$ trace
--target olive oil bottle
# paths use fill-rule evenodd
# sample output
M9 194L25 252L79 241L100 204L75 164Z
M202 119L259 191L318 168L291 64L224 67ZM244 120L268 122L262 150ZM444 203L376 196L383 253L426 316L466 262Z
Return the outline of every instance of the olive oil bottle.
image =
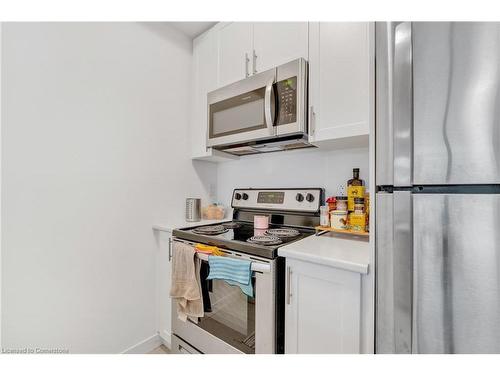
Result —
M354 198L364 198L365 189L364 182L359 177L359 168L353 168L353 178L347 181L348 209L349 213L354 211Z

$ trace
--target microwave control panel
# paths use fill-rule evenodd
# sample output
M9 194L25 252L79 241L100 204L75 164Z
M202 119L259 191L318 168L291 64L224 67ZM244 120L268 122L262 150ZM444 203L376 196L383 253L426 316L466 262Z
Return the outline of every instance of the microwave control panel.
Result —
M293 77L280 81L276 83L276 87L278 99L279 106L278 107L277 125L283 125L296 122L297 120L297 77Z

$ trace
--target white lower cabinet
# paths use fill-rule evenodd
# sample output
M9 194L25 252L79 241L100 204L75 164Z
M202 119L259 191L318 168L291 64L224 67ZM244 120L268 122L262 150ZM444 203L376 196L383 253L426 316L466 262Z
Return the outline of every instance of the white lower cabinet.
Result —
M164 342L170 347L171 341L171 317L172 305L171 298L169 297L171 282L171 232L162 231L158 230L154 230L154 232L157 248L157 256L156 271L157 285L156 295L157 303L157 313L158 311L157 322L158 332Z
M285 350L289 354L360 353L361 288L361 274L335 268L287 258L286 264Z

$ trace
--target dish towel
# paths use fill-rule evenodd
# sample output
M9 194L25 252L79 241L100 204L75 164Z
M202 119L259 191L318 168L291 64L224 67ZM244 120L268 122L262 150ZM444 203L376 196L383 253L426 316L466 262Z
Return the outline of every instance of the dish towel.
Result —
M235 285L239 286L243 293L250 297L253 297L252 275L251 266L252 262L248 260L217 256L209 256L208 259L210 271L207 280L217 279L226 281L229 285Z
M196 323L198 317L203 317L204 313L202 295L200 284L200 274L201 260L195 256L196 252L194 247L181 242L174 241L172 245L172 283L170 292L170 296L173 298L177 305L178 318L185 322L188 318Z

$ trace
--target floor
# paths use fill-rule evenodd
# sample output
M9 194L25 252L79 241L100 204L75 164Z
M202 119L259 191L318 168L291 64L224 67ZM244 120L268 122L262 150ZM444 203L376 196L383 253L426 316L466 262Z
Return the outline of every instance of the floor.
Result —
M160 345L160 346L156 348L147 354L171 354L170 350L165 346L164 345Z

